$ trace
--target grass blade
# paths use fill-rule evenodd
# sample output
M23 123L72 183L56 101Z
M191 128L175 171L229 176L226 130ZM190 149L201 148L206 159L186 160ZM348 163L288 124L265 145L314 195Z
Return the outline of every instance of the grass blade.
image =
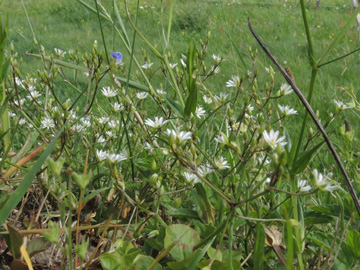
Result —
M261 270L263 269L264 263L264 257L265 241L265 237L266 235L263 224L262 223L258 223L256 227L256 237L255 241L254 260L254 269Z
M0 210L0 224L4 224L5 221L8 217L12 209L14 209L28 190L31 185L34 178L49 155L55 146L58 139L62 133L64 126L58 133L31 169L25 176L23 180L13 193L8 200Z

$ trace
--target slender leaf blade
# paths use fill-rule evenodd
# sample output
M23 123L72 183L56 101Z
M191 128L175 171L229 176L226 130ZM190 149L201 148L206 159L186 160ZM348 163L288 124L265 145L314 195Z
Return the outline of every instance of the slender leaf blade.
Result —
M0 224L3 224L8 217L12 209L14 209L21 200L31 185L33 180L35 176L41 168L41 167L55 146L58 139L62 133L64 126L58 133L36 162L31 169L25 176L23 180L10 197L4 205L0 210Z

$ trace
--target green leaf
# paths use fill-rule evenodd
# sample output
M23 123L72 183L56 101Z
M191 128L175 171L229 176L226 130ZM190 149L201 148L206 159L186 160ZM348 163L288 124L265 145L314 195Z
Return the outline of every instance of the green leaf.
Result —
M127 80L129 84L129 87L131 87L142 91L149 92L149 87L148 87L137 82L135 82L131 80L129 80L129 82L126 78L116 77L118 81L120 81L124 83L127 83Z
M256 235L254 251L254 257L253 261L254 265L254 269L261 270L263 269L264 265L264 258L265 240L265 236L266 236L263 224L259 223L258 223L256 227Z
M0 224L3 224L8 217L10 213L17 205L21 201L23 197L30 187L34 178L49 155L55 146L57 140L61 134L64 126L58 133L36 162L29 171L16 189L4 205L0 210Z
M194 252L182 261L178 262L174 262L168 263L168 265L171 269L176 270L195 270L198 264L208 250L212 244L216 237L216 235L206 246L205 245L203 249L199 249Z
M89 201L102 192L107 190L108 188L109 190L109 187L106 187L99 189L93 192L86 196L83 200L85 202Z
M350 230L347 235L347 243L352 250L357 260L359 260L360 258L360 251L359 247L360 239L360 234L359 232L354 230Z
M325 214L321 214L316 212L310 212L305 215L305 223L306 225L323 224L329 223L333 222L334 218L330 216Z
M189 43L189 45L187 57L187 87L189 94L185 105L184 112L185 117L189 117L192 112L195 116L195 113L197 105L197 95L198 91L196 83L196 78L193 78L194 66L196 54L197 51L195 42L194 42L192 38Z
M182 218L188 218L194 220L194 219L199 220L201 220L197 212L193 210L183 208L179 208L181 209L171 210L166 213L170 216L181 219Z
M165 100L169 106L175 110L178 115L178 116L183 117L183 110L182 106L173 100L171 99L167 96L165 96Z
M50 247L51 245L51 244L48 240L43 237L38 237L33 239L28 243L27 247L27 251L29 255L30 258L35 255L44 251Z
M189 44L187 56L187 69L189 77L189 80L193 79L192 78L192 74L194 69L194 65L196 53L196 45L193 39L191 38L189 42Z
M304 171L309 163L312 159L317 151L318 150L324 145L325 141L323 141L314 147L310 150L302 153L299 157L298 160L294 161L295 163L292 167L292 174L295 175L300 173Z
M205 189L201 183L197 183L195 186L196 190L192 190L193 196L194 201L197 207L200 208L201 212L201 217L207 224L212 223L214 223L214 217L212 207L208 199L208 197Z
M184 114L186 117L190 117L191 113L195 116L195 113L198 101L198 91L197 87L196 82L195 80L191 80L189 87L189 91L190 91L188 98L187 98L184 110Z
M120 260L118 255L114 253L103 253L103 254L99 256L99 258L101 265L104 270L118 270L123 269L121 265L120 264Z
M164 245L165 248L168 248L175 240L179 240L178 244L171 249L170 253L175 260L179 261L183 260L190 255L193 251L194 246L200 243L200 238L199 233L190 227L182 224L177 224L175 225L167 226L165 234Z
M130 41L127 34L124 24L122 19L117 5L115 0L113 1L115 14L120 25L120 27L124 35L128 46L130 47Z
M136 270L147 270L150 265L155 261L154 258L150 257L151 256L138 255L136 259L136 265L135 263ZM157 264L151 269L156 270L161 270L162 268L160 264Z
M218 270L231 269L230 266L230 261L228 260L223 262L218 260L210 261L212 260L202 260L198 265L199 268L201 269L211 264L211 270ZM239 270L244 268L241 266L240 261L233 259L232 262L233 269ZM255 269L254 267L253 269Z
M11 253L15 260L16 259L21 259L22 256L21 253L20 249L23 243L23 238L21 234L14 228L11 225L7 224L7 229L9 233L10 243L8 243L8 245L11 251Z
M27 55L32 56L36 58L42 59L44 57L44 60L48 62L52 61L53 62L57 65L68 68L81 71L83 72L87 72L89 71L87 67L82 66L71 63L64 61L56 59L51 59L49 56L42 56L38 54L35 54L27 53Z

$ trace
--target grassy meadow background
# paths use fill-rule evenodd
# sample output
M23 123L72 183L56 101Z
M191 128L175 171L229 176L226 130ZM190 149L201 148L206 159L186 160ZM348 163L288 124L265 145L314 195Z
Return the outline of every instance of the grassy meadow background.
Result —
M241 76L248 73L248 70L257 69L253 74L258 74L257 80L259 81L259 92L264 92L265 84L264 82L268 82L270 76L264 70L271 65L271 63L267 56L264 54L254 38L251 34L248 28L248 18L250 18L254 29L275 56L283 66L289 66L294 76L296 83L306 96L309 85L310 84L311 70L308 59L307 43L304 31L304 26L301 14L301 10L299 5L299 1L291 0L275 0L261 1L257 0L251 1L222 1L200 0L176 0L175 3L172 24L170 42L170 48L166 49L166 53L171 52L170 62L174 63L174 62L178 63L179 68L181 65L180 61L182 54L186 55L189 44L189 40L193 38L197 44L197 48L201 48L200 44L200 40L205 41L208 35L212 35L211 36L207 51L208 56L206 60L206 66L211 66L214 62L210 55L214 54L220 56L226 60L221 63L219 73L209 79L206 83L206 87L215 95L216 95L222 92L227 93L233 89L233 88L226 87L226 82L232 79L232 75L239 75ZM47 55L55 54L54 48L58 48L66 51L73 50L77 50L81 52L91 52L96 39L101 52L103 49L103 45L99 23L97 16L82 5L78 1L72 0L24 0L23 2L26 7L32 28L30 28L27 18L22 5L22 2L18 0L4 0L0 6L0 14L3 19L6 13L7 15L8 13L9 21L8 44L13 43L15 50L19 55L18 60L21 59L21 71L23 76L27 73L31 75L43 68L43 64L40 59L27 55L27 53L39 54L38 50L34 42L32 31L33 30L35 36L38 43L44 47ZM360 53L355 53L335 63L323 67L319 70L312 101L312 105L315 112L318 112L318 116L322 122L324 124L329 118L330 113L334 112L335 105L333 99L345 102L345 103L351 100L342 89L348 87L352 84L353 85L358 99L360 98L359 92L360 82L359 69L360 71ZM324 52L335 38L337 34L344 25L348 18L352 14L353 8L350 0L345 1L343 0L322 0L318 9L315 7L317 1L313 0L308 2L307 8L309 20L316 58L318 59ZM141 0L139 12L136 23L138 28L141 32L157 49L161 53L163 53L164 44L160 43L166 38L162 37L167 34L162 32L167 30L169 14L169 9L170 1L165 0L161 1L157 0L149 0L145 1ZM145 142L141 136L145 137L148 136L146 142L157 139L164 135L160 130L161 129L155 131L142 134L142 129L137 129L135 132L136 141L134 138L134 144L130 148L130 144L125 146L122 141L117 144L117 151L122 147L131 149L132 148L138 151L140 157L133 157L141 159L141 154L144 154L144 159L149 158L146 161L151 168L146 172L149 175L142 176L140 171L140 179L137 183L133 183L129 180L126 184L131 187L126 191L130 190L131 196L136 193L132 193L131 184L134 184L138 190L142 190L143 186L146 191L143 193L147 195L146 199L148 204L144 209L141 209L144 213L149 214L150 210L147 213L148 207L152 212L152 201L157 201L152 196L156 197L159 194L158 204L156 210L157 212L160 208L160 203L161 199L167 200L168 197L163 197L159 187L154 188L154 184L148 184L150 181L150 177L151 173L159 172L161 174L161 169L157 168L155 162L155 169L152 168L153 167L150 161L158 161L157 158L161 155L153 157L148 153L143 153L142 145L136 144L135 143L138 139L145 143ZM289 192L280 193L283 191L276 194L274 193L269 194L269 201L275 200L280 200L281 196L289 196L284 201L287 204L282 205L282 201L278 206L286 210L285 213L281 218L283 223L284 219L287 223L283 227L282 233L287 225L286 231L290 233L285 237L283 237L288 239L289 246L294 247L292 244L293 238L296 239L291 234L293 230L299 232L298 228L294 229L291 227L289 219L288 222L284 218L292 217L293 213L291 211L289 216L286 211L292 207L291 203L296 206L294 209L298 209L297 202L305 202L298 208L303 208L306 210L307 206L319 206L323 201L326 206L324 212L326 212L326 207L335 200L335 196L329 192L330 193L320 193L319 196L309 196L303 201L296 199L298 194L294 194L294 190L292 189L293 193ZM304 116L304 110L295 93L288 96L281 97L281 105L288 105L298 111L298 114L288 118L284 118L283 122L277 120L273 122L270 121L264 124L263 129L267 128L269 130L276 126L281 132L282 135L284 130L281 130L284 125L290 133L290 136L293 141L297 140L299 131L300 131L302 120ZM149 76L149 80L154 87L154 89L162 89L166 88L166 81L164 77L165 72L162 72L163 65L152 53L141 38L137 34L135 45L135 54L141 65L147 62L155 62L151 68L151 76ZM123 55L123 59L124 65L123 69L119 68L120 77L127 77L128 72L128 68L130 65L130 54L126 50L126 49L116 33L114 33L114 29L110 23L102 19L102 24L104 31L104 35L106 40L108 53L115 52L121 52ZM340 140L344 137L339 136L339 129L344 123L345 119L349 120L353 130L358 131L359 129L359 115L356 110L346 110L337 116L336 120L328 127L327 131L332 139L335 146L340 148L342 144ZM339 43L329 57L328 60L334 59L349 53L359 48L359 34L356 28L356 24L355 21L344 37ZM327 147L323 147L314 160L312 160L311 165L314 169L317 168L322 171L325 168L330 166L335 175L334 179L341 183L344 188L345 186L342 177L334 164L334 160ZM167 182L164 186L169 189L174 188L179 188L182 193L185 189L187 191L178 195L179 190L169 190L168 194L169 198L172 193L176 194L175 197L179 195L180 202L184 208L183 209L189 210L193 205L192 200L188 198L197 193L190 193L194 190L194 185L190 185L183 190L180 189L183 187L180 180L167 186ZM218 147L217 135L222 135L217 133L222 130L223 126L217 130L215 124L213 129L209 128L211 135L204 133L204 137L209 136L208 140L210 145L215 145L213 154L214 156L224 154L226 151L235 150L231 148L225 148L230 145L223 146L220 142ZM58 78L55 82L57 92L60 100L59 104L64 103L69 98L73 98L78 95L65 83ZM256 183L255 180L258 175L255 175L254 171L247 171L247 168L241 171L241 175L235 170L231 178L234 182L242 177L243 182L245 178L250 181L250 176L249 176L243 177L245 174L251 175L253 172L255 176L250 184L256 184L255 189L256 193L260 190L256 189L265 183L266 177L272 175L272 172L263 177L264 178L261 183ZM154 103L149 104L141 101L137 101L136 105L141 104L135 109L139 110L141 116L145 119L153 118L155 113L153 107ZM177 128L187 128L187 125L192 127L189 130L197 132L192 130L193 124L185 116L184 119L176 118L176 114L170 114L168 119L174 129ZM258 205L260 210L252 205L248 204L246 200L246 208L244 213L251 213L255 216L249 218L255 218L254 220L257 221L261 220L256 218L263 217L259 213L268 207L269 207L269 214L273 210L272 205L260 206L260 202ZM128 32L131 42L133 37L133 29L126 15L124 1L117 1L123 21ZM225 224L225 229L228 223L221 223L224 219L223 207L222 203L219 196L216 199L220 210L216 213L218 220L214 221L214 228L221 228L220 224ZM130 79L133 81L139 82L144 85L147 85L144 79L135 65L133 63L131 72L129 72ZM86 89L87 84L85 75L80 71L78 75L80 79L73 83L80 89ZM359 144L358 136L355 131L355 139L349 143L351 150L351 155L355 152L354 156L358 157L356 155L359 150ZM279 71L275 70L275 90L276 92L285 81L282 77ZM247 216L239 226L244 226L244 236L247 229L250 236L254 236L255 226L250 225L250 221L245 225L245 219L249 217ZM179 151L183 148L184 152L180 152L185 156L193 150L196 154L198 149L187 147L185 142L182 146L182 142L177 146ZM220 186L225 182L226 174L213 174L213 178L215 183ZM183 169L179 164L180 159L175 158L173 163L169 167L175 171L177 169L182 173L187 169L185 165ZM129 8L131 16L135 20L137 1L133 0L129 0ZM322 228L325 232L331 230L328 228L335 228L335 220L331 219L331 223L327 220L319 226L323 226L325 224ZM304 137L303 143L306 144L306 139L309 135L310 126L316 131L316 127L311 120L308 120ZM110 173L102 168L104 174L98 177L99 183L104 184L99 179L105 175L107 176L106 184L109 184L115 177ZM144 226L147 225L157 231L157 226L159 225L158 221L153 221L149 216L149 222L147 218L144 222ZM74 168L82 169L83 164L82 158L84 158L85 152L78 155L76 160L77 164ZM317 234L317 228L311 222L308 228L310 229L307 232L310 239L312 233ZM253 60L250 55L249 48L253 51L258 50L258 55L256 59L256 64L253 68ZM112 81L108 78L104 77L99 86L100 89L105 86L111 85ZM251 246L254 242L255 237L246 242L249 239L245 239L247 251L251 255ZM228 181L229 189L234 192L235 199L237 195L237 187L231 183L230 184L229 176L226 181ZM114 11L111 9L113 1L103 0L102 3L107 10ZM96 167L100 162L96 158L95 153L92 153L93 159L93 163L88 166ZM101 95L100 90L97 94L99 97L95 103L98 102L101 104L103 99L105 105L106 98ZM160 143L172 149L173 145L170 141L170 137L169 142L163 139ZM151 245L147 243L144 248L150 254L146 254L153 257ZM347 230L344 226L344 207L341 201L342 207L342 214L340 215L342 219L342 229ZM316 252L315 248L311 250L308 246L304 252L305 256L306 256L312 252L315 254ZM250 194L250 187L247 191L244 187L239 194L243 191L246 196L250 197L255 194ZM18 151L21 147L22 141L19 140L14 146L15 150L13 151ZM132 174L132 181L134 182L134 171L130 172L130 165L129 165L126 172L130 179L130 174ZM240 157L237 161L236 166L232 167L229 173L241 163L243 157ZM163 174L167 177L166 181L170 178L173 182L175 178L170 171L169 175ZM264 164L268 156L266 152L261 165L260 171ZM244 112L250 112L252 109L245 110L252 104L248 104L243 108ZM105 217L102 221L103 216L97 220L98 223L107 221ZM281 165L276 164L276 170L274 170L274 177L276 176L277 170ZM291 270L292 264L291 259L286 268ZM311 147L312 147L320 140L315 140L311 142ZM207 237L205 229L204 228L201 232L205 238ZM229 233L230 236L228 241L230 242L229 246L231 247L232 233ZM176 200L168 199L167 203L170 205ZM131 90L132 98L137 90L129 89L130 92ZM86 1L89 5L93 6L95 2L88 0L90 1ZM71 71L65 71L69 77L74 73ZM126 126L125 122L121 116L123 123L117 124L117 128L123 124ZM161 236L163 237L165 233L163 232L165 227L168 228L167 224L165 223ZM282 182L283 186L288 187L290 183ZM225 230L221 238L219 246L222 245L222 238L224 238ZM91 148L92 152L98 151L97 147ZM357 260L354 260L353 266L359 265ZM230 204L225 207L230 207L232 212L234 206ZM141 214L139 220L144 217L143 212L139 211ZM233 212L227 217L231 221ZM275 105L272 109L274 112L278 109ZM336 204L332 204L333 209L339 206ZM356 192L360 190L356 182ZM338 240L334 233L334 243ZM107 102L105 106L110 107L111 103ZM245 62L239 57L238 52L240 53ZM213 199L212 203L215 205L214 195L211 199ZM352 224L352 228L356 231L356 226ZM115 164L112 168L117 173ZM191 134L187 140L192 141ZM222 117L219 122L226 121ZM210 212L215 215L212 208L210 206L211 210ZM67 61L68 54L63 58ZM239 140L246 136L240 135ZM115 205L118 201L114 202L114 208L119 205ZM256 265L256 259L250 258L255 262L254 265ZM73 161L71 155L68 161ZM299 188L293 182L295 189ZM267 107L265 109L271 111L271 108ZM282 151L280 145L277 150ZM138 237L142 241L140 233L139 233ZM299 240L301 236L297 235L297 240ZM213 120L206 118L210 123ZM358 174L354 173L356 178L358 178ZM354 219L352 215L349 219L350 220ZM130 228L135 231L135 226ZM252 87L252 81L248 88ZM131 154L130 155L131 162L133 162ZM126 164L130 164L130 160L128 160ZM306 163L304 170L308 168ZM97 168L97 173L99 173L99 166ZM71 177L69 177L69 183L71 183ZM292 202L287 201L291 197ZM224 212L228 211L224 206ZM197 98L202 101L201 96ZM299 246L303 244L298 241ZM260 133L259 138L261 137L263 133ZM184 202L181 201L182 197L184 198ZM269 218L276 217L278 216L270 216ZM161 247L156 250L160 251L162 247ZM183 123L185 127L179 125ZM20 132L15 136L20 136ZM79 149L79 153L84 149ZM168 159L166 158L164 153L164 160ZM205 159L200 161L205 163ZM236 184L240 184L240 179ZM258 216L255 215L256 210L257 211ZM267 213L264 218L268 218ZM153 256L158 256L155 252ZM210 111L207 106L208 114ZM276 215L275 210L272 214ZM121 140L125 137L123 134ZM196 143L192 142L194 147ZM214 206L215 211L214 212L218 210ZM291 250L288 253L292 255ZM182 71L177 73L178 76ZM279 114L275 115L280 118ZM74 135L69 132L70 136ZM89 156L87 153L86 160ZM257 163L253 163L254 164L255 168ZM273 98L269 96L269 100ZM233 107L237 109L241 107ZM130 108L128 112L132 112ZM167 116L165 112L163 116ZM125 133L122 129L121 133ZM79 140L82 136L78 136ZM133 166L131 170L135 170ZM70 209L68 213L72 213ZM70 235L70 243L71 241L71 233ZM225 108L224 102L222 105ZM236 161L233 158L233 163ZM297 216L294 221L297 221ZM319 249L322 249L319 244ZM60 121L56 123L59 125ZM24 135L22 139L25 140ZM128 125L131 126L132 122ZM265 148L264 149L260 149L262 152ZM119 200L120 196L116 199ZM290 255L289 258L293 259ZM145 72L149 72L147 69ZM170 109L170 106L166 107ZM106 113L106 110L102 111ZM48 129L46 132L50 132ZM194 155L194 161L195 159L195 153ZM79 217L80 215L80 209L79 211ZM297 210L293 211L297 213ZM222 212L219 215L218 212ZM334 217L338 219L338 216ZM231 231L234 229L231 227ZM140 228L140 232L143 228ZM71 244L70 246L70 252L71 250ZM233 251L229 251L230 254ZM252 142L256 143L255 140ZM193 221L189 222L192 224ZM314 256L314 262L315 260L315 255ZM221 110L219 110L220 115ZM193 117L194 122L195 117ZM86 162L85 168L87 166ZM350 224L349 220L348 226ZM344 239L345 232L343 236ZM223 112L227 110L227 108ZM128 137L127 133L126 137ZM129 138L127 138L128 142ZM239 195L239 199L241 195ZM139 203L140 207L141 203ZM219 230L219 232L223 229ZM90 90L90 83L89 88ZM81 206L81 199L80 204ZM359 238L360 240L360 233Z
M218 80L212 80L212 92L217 93L225 90L225 81L233 75L247 73L231 44L230 37L241 53L251 70L251 63L248 50L249 46L259 49L247 26L247 18L251 18L254 28L280 62L291 68L297 84L305 94L310 81L310 71L307 56L307 44L300 9L297 1L280 1L276 0L264 1L192 1L180 0L175 2L174 17L170 43L172 54L178 60L186 53L187 43L191 37L197 41L205 39L210 30L211 36L208 52L222 56L226 61L222 64ZM54 53L53 48L86 51L92 47L94 40L98 40L101 48L101 35L97 17L76 1L71 0L51 1L40 0L34 1L24 0L37 41L46 48L47 54ZM330 100L334 99L341 100L346 99L339 87L347 87L352 83L356 90L360 84L358 73L360 69L360 53L355 53L345 59L324 67L319 71L313 102L315 111L319 110L321 118L326 119L329 113ZM316 1L310 1L308 5L309 19L313 38L315 53L319 56L330 44L352 10L351 1L322 0L319 9L315 8ZM23 59L23 70L30 73L42 64L39 60L26 55L26 52L38 53L33 41L33 37L20 1L11 1L5 0L2 5L1 12L8 13L10 26L8 40L13 42L16 50ZM137 26L151 43L161 49L162 22L161 1L141 1ZM328 59L330 60L350 52L360 46L355 23ZM109 23L103 22L109 51L121 51L124 55L124 62L129 61L129 56L119 39L114 34ZM127 30L131 28L126 16L123 1L118 1ZM264 68L270 65L269 59L260 51L258 60ZM141 57L141 49L146 47L138 37L135 49L137 54ZM289 100L293 107L301 112L300 105L293 94ZM166 30L168 14L167 1L164 1L164 15L163 22ZM136 1L128 1L131 14L136 14ZM353 120L354 129L358 127L358 118L348 113L347 117ZM149 61L156 61L155 57L148 51ZM104 5L109 7L112 1L103 1ZM152 78L153 83L158 79L156 73ZM161 87L160 80L157 87Z

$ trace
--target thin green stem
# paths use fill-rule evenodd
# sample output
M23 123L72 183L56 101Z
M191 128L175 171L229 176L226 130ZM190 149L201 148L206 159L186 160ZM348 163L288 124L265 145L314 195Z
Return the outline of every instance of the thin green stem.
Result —
M304 23L305 31L307 39L309 50L310 59L311 63L310 63L313 68L316 64L316 63L314 59L314 53L311 36L310 29L307 16L305 4L305 0L300 0L300 4L302 13L302 18Z
M168 25L167 38L167 44L168 46L170 41L170 37L172 22L173 12L174 4L175 0L170 0L170 8L169 21Z
M105 51L107 63L109 65L110 63L108 55L108 53L105 40L104 36L103 29L100 17L100 14L98 6L97 0L94 0L96 7L97 14L98 16L99 22L101 33L102 38Z
M305 113L298 141L297 142L296 150L293 161L293 169L296 164L297 159L300 151L301 145L305 131L305 130L307 127L307 122L309 114L308 113L307 109L305 107L304 115ZM317 69L313 69L312 71L310 85L308 96L307 101L308 99L309 104L311 104L315 82L316 77L317 73Z

